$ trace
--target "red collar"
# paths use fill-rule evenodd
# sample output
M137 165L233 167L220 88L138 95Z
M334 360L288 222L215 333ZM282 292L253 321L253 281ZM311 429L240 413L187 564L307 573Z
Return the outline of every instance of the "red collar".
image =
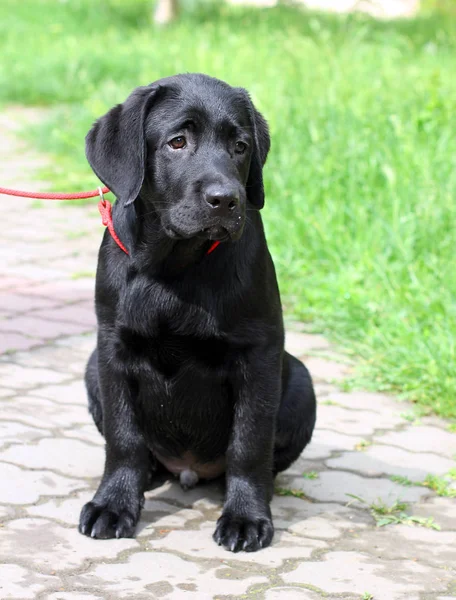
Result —
M125 254L129 255L128 251L122 243L116 233L114 228L112 216L112 207L110 202L102 198L98 203L98 208L102 218L102 224L107 227L112 237L116 243L121 249ZM220 243L220 241L214 241L206 253L207 256L212 253L217 247Z

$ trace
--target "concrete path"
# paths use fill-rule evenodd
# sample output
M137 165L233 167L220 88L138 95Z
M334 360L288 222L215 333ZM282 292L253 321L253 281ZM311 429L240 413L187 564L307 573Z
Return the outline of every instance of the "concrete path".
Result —
M103 442L87 413L82 377L84 364L94 344L93 279L97 249L102 231L95 205L87 208L64 207L49 203L43 208L29 209L31 202L1 197L0 268L0 599L98 600L143 599L219 599L309 600L344 598L348 600L439 600L456 597L456 507L454 487L441 477L456 467L456 437L442 420L431 417L416 419L411 405L402 404L382 394L341 392L340 385L349 368L340 363L325 338L289 330L287 347L307 362L316 383L319 399L318 424L314 439L300 460L277 481L278 492L273 502L276 532L272 547L254 554L230 554L214 544L210 538L223 501L220 484L204 485L184 494L175 481L163 482L148 494L136 539L94 541L77 533L78 512L95 491L103 468ZM10 111L0 117L0 184L39 188L31 182L34 168L43 160L24 150L13 134L19 118L36 118L34 112ZM404 484L424 481L429 474L440 476L427 482L440 489L440 497L427 486ZM376 523L397 522L379 527Z

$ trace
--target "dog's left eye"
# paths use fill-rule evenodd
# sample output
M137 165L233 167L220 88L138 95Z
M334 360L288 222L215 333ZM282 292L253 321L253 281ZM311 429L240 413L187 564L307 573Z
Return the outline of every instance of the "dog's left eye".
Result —
M245 151L247 147L247 145L243 142L242 141L238 141L235 145L235 149L236 153L241 154L243 154Z
M168 145L172 148L176 150L185 148L186 144L186 138L183 136L179 136L175 138L174 138L168 142Z

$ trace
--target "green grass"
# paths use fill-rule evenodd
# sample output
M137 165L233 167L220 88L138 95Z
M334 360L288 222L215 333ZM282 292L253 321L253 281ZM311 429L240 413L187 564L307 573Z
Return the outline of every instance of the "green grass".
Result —
M0 4L0 102L53 106L51 116L31 133L38 148L56 155L51 176L54 186L66 190L92 188L98 184L83 158L84 136L92 121L138 86L175 72L202 71L248 88L271 125L272 149L265 172L267 203L263 212L270 246L275 260L286 310L329 335L358 358L354 384L395 391L446 416L456 417L455 341L456 337L455 199L456 195L456 76L456 24L449 15L425 15L411 22L379 23L360 16L338 17L306 13L284 7L262 11L228 8L205 3L198 9L188 10L177 24L157 31L150 23L151 0L70 0L3 0Z
M418 526L428 528L435 530L440 530L440 526L436 523L432 517L428 518L424 518L409 514L405 512L408 508L407 504L399 500L395 501L392 505L387 505L384 501L380 499L376 502L370 504L361 497L351 494L346 495L368 507L370 512L376 523L377 527L383 527L391 525L401 524L411 526ZM350 501L350 504L354 501Z

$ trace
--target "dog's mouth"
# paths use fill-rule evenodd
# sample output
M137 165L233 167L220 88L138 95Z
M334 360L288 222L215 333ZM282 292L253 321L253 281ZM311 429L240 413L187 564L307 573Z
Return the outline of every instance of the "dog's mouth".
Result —
M222 226L212 226L190 233L181 231L174 227L166 227L165 230L168 236L173 239L177 240L190 239L195 237L206 240L223 242L230 239L233 241L237 240L240 236L241 231L230 231L226 228Z

